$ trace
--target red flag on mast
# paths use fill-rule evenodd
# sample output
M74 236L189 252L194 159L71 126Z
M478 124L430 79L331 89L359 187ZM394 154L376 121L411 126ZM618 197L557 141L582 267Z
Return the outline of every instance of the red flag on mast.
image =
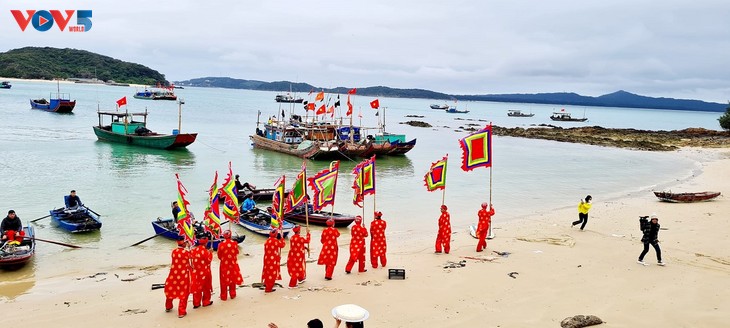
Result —
M379 107L379 101L380 100L376 99L372 101L371 100L370 104L373 109L378 109Z
M356 94L356 88L352 88L354 89L350 89L348 92L348 95L352 95Z
M348 111L347 109L346 116L348 116L352 115L353 111L353 106L350 100L350 96L348 93L347 103Z
M121 108L122 106L127 105L126 95L116 101L118 107Z

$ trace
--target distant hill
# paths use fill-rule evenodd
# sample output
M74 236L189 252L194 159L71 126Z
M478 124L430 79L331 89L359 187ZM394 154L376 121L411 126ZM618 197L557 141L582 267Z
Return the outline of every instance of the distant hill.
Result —
M0 54L0 76L14 78L51 80L55 78L85 78L89 79L94 78L105 81L112 80L116 82L153 85L158 82L165 84L166 80L164 75L155 70L139 64L126 62L87 51L67 48L63 49L47 47L26 47L8 51Z
M357 95L409 98L419 98L443 100L457 99L462 100L504 102L549 104L606 107L641 108L725 112L728 104L715 103L693 100L666 98L655 98L637 95L622 90L597 97L584 96L574 93L505 94L469 95L453 95L420 89L400 89L381 86L357 88ZM254 80L235 79L228 77L206 77L182 81L176 81L175 85L245 89L266 91L293 92L303 94L308 93L312 90L344 94L351 89L347 87L327 88L316 87L306 83L297 83L286 81L267 82Z

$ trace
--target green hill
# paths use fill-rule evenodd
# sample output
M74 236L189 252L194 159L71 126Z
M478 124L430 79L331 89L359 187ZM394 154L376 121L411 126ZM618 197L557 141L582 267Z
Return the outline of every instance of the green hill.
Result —
M26 47L8 51L0 54L0 76L14 78L51 80L55 78L96 78L103 81L114 80L115 82L153 85L158 82L166 84L165 76L157 71L142 65L123 61L87 51L67 48L63 49L47 47Z

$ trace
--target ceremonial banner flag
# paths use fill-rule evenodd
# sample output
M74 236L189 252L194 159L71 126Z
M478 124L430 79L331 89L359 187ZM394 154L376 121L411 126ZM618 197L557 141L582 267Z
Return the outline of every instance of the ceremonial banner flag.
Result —
M353 204L362 207L363 199L365 195L375 194L375 155L372 158L365 160L356 166L353 170L355 177L353 184L354 193L353 198Z
M223 184L223 190L226 196L223 209L224 215L227 219L235 223L238 223L240 218L240 207L237 196L237 191L236 189L231 166L231 162L229 162L229 171L225 181Z
M209 191L209 202L204 215L204 226L205 230L211 233L215 239L220 236L221 228L220 218L219 203L219 190L217 185L218 173L216 170L215 174L214 181Z
M356 90L357 92L356 88L352 88L354 89L350 89L348 92L348 95L352 95L356 94Z
M118 109L125 105L127 105L126 95L116 101Z
M298 174L297 179L291 189L288 195L288 202L286 212L288 212L301 205L307 203L306 180L306 167L303 162L302 171Z
M274 193L272 199L272 207L273 211L272 216L271 226L275 228L283 226L282 224L285 206L286 200L284 196L285 194L285 176L281 176L274 185L275 187Z
M179 235L184 237L189 243L194 243L195 239L194 230L192 224L192 216L188 209L189 202L185 198L186 193L187 195L187 190L179 179L179 175L176 173L175 175L177 180L178 198L178 206L180 210L177 215L176 221L179 232Z
M334 103L334 107L336 108L341 106L340 100L340 96L338 94L336 102Z
M492 143L492 126L491 123L483 129L472 134L460 140L460 145L463 151L462 160L462 169L465 171L470 171L478 167L490 167L492 164L491 157L492 153L491 149Z
M350 95L348 95L347 101L347 105L348 109L346 113L346 116L351 116L353 112L353 106L350 100Z
M380 100L376 99L372 101L371 100L370 104L373 109L378 109L379 107L379 101Z
M315 101L322 101L324 98L324 92L321 92L317 93L316 98L315 96Z
M428 191L434 191L438 189L444 189L446 184L446 178L447 166L448 154L440 160L433 163L424 178L425 184Z
M334 205L337 179L339 170L339 161L331 162L330 167L321 171L311 178L308 178L308 182L310 186L314 191L313 200L313 209L316 211L320 210L327 205Z

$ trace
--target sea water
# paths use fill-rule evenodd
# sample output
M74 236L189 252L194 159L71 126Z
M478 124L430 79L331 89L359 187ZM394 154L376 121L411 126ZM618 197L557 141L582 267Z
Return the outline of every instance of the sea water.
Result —
M172 242L157 237L139 247L120 249L154 234L150 221L159 217L170 217L170 203L177 198L176 173L187 188L191 211L201 218L215 171L221 185L232 162L233 173L260 188L269 188L284 174L290 187L304 162L310 176L329 165L327 161L308 161L274 152L252 148L249 138L258 124L276 115L307 115L300 104L275 104L275 92L205 88L187 88L174 91L185 102L181 107L174 101L135 100L132 95L143 88L80 84L16 81L11 90L0 90L0 213L13 208L24 222L47 215L49 210L63 206L63 196L74 188L85 204L102 215L103 228L97 233L72 235L53 226L48 218L36 223L37 237L85 246L85 250L72 250L39 242L34 261L20 272L0 272L1 279L26 281L72 272L87 273L118 265L119 258L166 262ZM366 196L364 210L352 204L353 167L362 159L342 160L334 211L364 215L369 222L374 206L385 215L390 235L435 234L442 198L449 207L455 231L475 222L480 203L491 200L498 213L492 218L495 226L556 208L571 206L590 193L596 203L630 192L644 192L690 176L699 169L695 162L670 152L647 152L541 140L494 136L493 143L493 167L462 172L458 140L468 134L463 127L481 127L489 122L502 126L529 126L542 123L564 126L597 126L661 130L697 127L720 129L717 120L721 113L478 102L456 102L459 110L469 109L468 114L451 114L428 108L437 100L378 98L384 109L372 110L368 103L376 97L354 96L353 123L372 128L364 132L373 135L384 119L387 132L406 134L408 140L417 138L417 146L405 156L377 158L376 166L376 197ZM98 141L91 127L98 124L97 110L114 111L116 99L126 96L128 104L122 111L149 112L148 129L167 134L178 128L178 110L182 108L181 133L198 132L197 141L185 150L169 151L143 148ZM29 99L48 97L58 89L78 102L72 114L64 115L30 109ZM446 191L426 192L423 178L431 163L449 155ZM564 108L576 117L589 117L585 123L551 122L550 113ZM253 236L238 226L233 231L249 235L243 247L258 250L264 238ZM537 114L530 118L513 118L506 115L508 108ZM410 120L428 122L432 128L414 127L400 123ZM327 96L331 105L337 100L336 96ZM339 96L344 109L347 96Z

